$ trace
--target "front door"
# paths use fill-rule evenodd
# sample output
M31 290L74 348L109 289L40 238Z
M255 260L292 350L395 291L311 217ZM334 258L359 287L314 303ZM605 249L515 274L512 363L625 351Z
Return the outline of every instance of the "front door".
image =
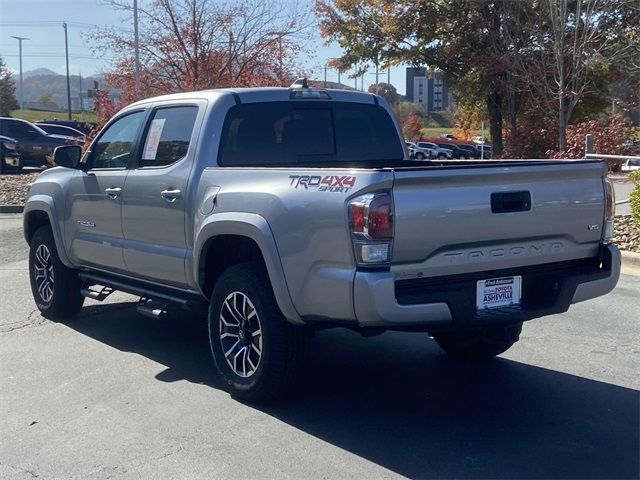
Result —
M199 110L198 106L191 103L157 107L151 114L141 146L141 151L138 155L139 163L129 172L122 198L123 206L124 259L131 275L146 279L156 280L179 287L186 286L185 262L187 251L185 209L187 198L187 185L193 163L194 149L191 141Z
M87 172L79 171L72 178L69 184L66 207L68 214L65 230L72 260L76 264L125 273L127 269L123 259L122 198L130 164L136 153L136 146L145 115L145 111L137 111L125 115L112 122L93 143L90 151L86 154Z

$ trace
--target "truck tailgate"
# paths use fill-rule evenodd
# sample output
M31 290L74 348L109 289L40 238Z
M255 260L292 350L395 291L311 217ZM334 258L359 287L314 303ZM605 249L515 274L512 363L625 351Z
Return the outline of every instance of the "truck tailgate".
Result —
M392 269L398 278L446 275L564 261L596 256L599 250L604 214L603 163L594 161L530 162L480 165L395 169L394 174L393 196L395 217Z

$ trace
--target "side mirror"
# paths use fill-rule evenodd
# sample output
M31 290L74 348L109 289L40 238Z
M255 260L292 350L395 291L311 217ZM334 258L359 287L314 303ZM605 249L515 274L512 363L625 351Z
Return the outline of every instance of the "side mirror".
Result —
M82 154L81 147L76 145L65 145L63 146L59 146L54 149L53 156L53 160L56 165L68 168L78 169Z

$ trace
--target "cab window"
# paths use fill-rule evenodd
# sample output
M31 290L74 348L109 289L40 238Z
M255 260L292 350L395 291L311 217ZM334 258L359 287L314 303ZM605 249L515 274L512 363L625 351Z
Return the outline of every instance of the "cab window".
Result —
M110 168L126 168L128 165L135 149L135 142L140 128L145 116L145 112L141 111L132 113L120 118L109 126L92 147L92 153L90 161L90 167L95 169Z
M186 156L189 146L198 110L198 106L178 106L174 107L159 108L154 113L147 130L140 163L140 167L163 167L173 164Z

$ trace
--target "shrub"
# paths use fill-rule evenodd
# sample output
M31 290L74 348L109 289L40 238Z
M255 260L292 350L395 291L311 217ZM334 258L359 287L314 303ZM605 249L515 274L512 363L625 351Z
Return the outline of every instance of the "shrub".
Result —
M640 230L640 170L637 170L630 173L629 177L634 183L634 187L630 195L630 202L632 217L636 227Z

